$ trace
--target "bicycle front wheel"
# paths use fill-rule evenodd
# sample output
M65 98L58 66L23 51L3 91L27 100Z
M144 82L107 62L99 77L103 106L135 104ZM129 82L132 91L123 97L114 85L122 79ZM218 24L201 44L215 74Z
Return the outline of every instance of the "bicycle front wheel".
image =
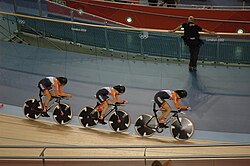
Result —
M129 127L131 122L130 121L130 117L128 113L126 111L122 110L118 110L114 112L113 112L109 118L108 122L111 129L112 129L117 132L122 132L126 131Z
M179 122L177 118L176 119L170 126L170 132L173 137L178 140L183 141L190 139L193 136L194 132L194 126L192 121L186 117L179 117Z
M29 100L25 101L23 108L24 113L25 117L27 117L29 119L34 120L39 118L43 109L42 105L40 104L42 103L35 99L27 99Z
M54 108L53 113L53 117L55 121L59 124L60 124L64 125L69 123L72 119L73 117L71 108L68 104L62 103L61 102L59 106L59 104Z
M155 118L155 117L152 116L147 114L146 114L139 116L135 122L135 127L134 125L135 130L138 135L147 137L151 136L155 133L157 126L157 122Z

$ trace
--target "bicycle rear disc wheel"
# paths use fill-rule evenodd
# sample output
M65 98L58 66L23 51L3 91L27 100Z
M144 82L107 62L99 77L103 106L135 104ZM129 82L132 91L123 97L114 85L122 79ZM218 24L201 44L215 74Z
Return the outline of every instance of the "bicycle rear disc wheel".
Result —
M130 117L128 113L126 111L122 110L118 110L115 112L113 112L110 116L108 121L110 128L117 132L122 132L126 131L129 127L131 122L130 121Z
M148 137L152 136L155 132L157 127L157 122L155 118L155 117L152 116L147 114L146 114L139 116L135 122L135 126L134 127L137 134L141 136Z
M91 107L87 107L89 106L85 107L79 112L78 118L83 127L95 127L93 126L97 125L98 121L99 113L98 111Z
M59 124L63 125L67 124L71 121L73 117L71 108L68 104L62 103L59 104L61 105L56 105L56 106L53 111L53 119Z
M23 109L25 117L27 117L29 119L34 120L39 118L43 109L42 104L41 106L41 102L40 102L35 99L29 99L25 101L24 104Z
M186 117L179 117L180 123L179 122L177 119L170 125L170 132L173 137L178 140L183 141L190 139L193 135L194 131L194 126L192 121Z

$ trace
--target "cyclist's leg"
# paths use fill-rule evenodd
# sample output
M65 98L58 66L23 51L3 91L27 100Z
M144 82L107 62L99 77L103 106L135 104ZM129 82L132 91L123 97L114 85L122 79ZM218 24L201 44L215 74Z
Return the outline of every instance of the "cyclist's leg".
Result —
M46 98L44 103L43 104L43 110L41 115L44 117L49 117L49 115L47 113L47 108L49 103L51 99L51 97L50 93L48 89L45 89L43 92L44 96L45 94L45 98Z
M104 125L108 123L104 122L104 118L108 108L109 108L108 101L105 101L101 104L103 108L99 117L99 121L98 119L99 123L100 123Z
M103 107L101 114L99 118L99 122L103 124L105 124L104 119L104 117L109 107L109 103L111 102L108 95L108 91L104 89L99 90L96 94L96 97L99 102L100 102L102 107Z
M52 89L49 89L49 92L51 97L50 98L50 102L51 100L53 99L51 98L56 96L56 92Z
M51 92L50 92L52 89L52 84L49 79L45 78L41 80L40 80L38 84L38 88L40 89L40 94L39 94L40 96L42 91L42 93L45 97L46 98L44 102L43 100L43 112L47 112L47 107L51 99Z
M109 98L101 104L103 108L103 109L99 118L101 120L105 119L104 118L104 116L105 116L107 111L110 106L111 103L112 105L112 102Z
M169 105L165 100L165 99L169 99L170 97L166 92L162 91L161 91L157 93L154 98L155 103L159 106L160 109L161 107L162 113L162 114L159 118L159 126L161 127L165 127L165 123L164 125L166 119L171 111L171 107Z
M51 93L52 92L47 89L46 88L43 92L46 98L46 99L44 103L44 108L43 112L47 112L47 109L48 105L52 98L51 95L52 97Z
M172 109L171 108L169 104L165 101L162 105L161 107L162 113L162 114L159 118L159 122L162 127L164 125L161 125L165 123L165 121L170 113Z
M41 92L42 92L46 99L44 99L46 100L41 102L45 102L41 104L43 104L43 110L42 112L44 113L40 114L45 117L49 117L49 115L47 113L47 107L51 99L51 96L50 91L52 88L52 84L49 79L45 78L41 80L38 84L38 86Z

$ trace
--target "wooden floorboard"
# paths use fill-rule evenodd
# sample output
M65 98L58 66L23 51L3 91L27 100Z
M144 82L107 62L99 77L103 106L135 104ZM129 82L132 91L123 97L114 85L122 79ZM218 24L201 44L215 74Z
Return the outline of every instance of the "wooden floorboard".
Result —
M67 125L66 126L58 125L52 122L38 120L34 121L26 119L23 117L18 117L4 114L0 114L0 146L11 146L15 145L22 146L105 146L115 146L113 145L122 146L135 146L142 145L146 146L163 145L198 145L217 144L223 142L215 142L207 140L196 140L192 139L185 142L180 142L170 137L158 136L154 136L149 138L145 138L135 135L127 133L116 133L110 130L105 130L94 128L90 129L82 128L81 126ZM250 146L238 146L236 147L190 147L168 148L150 148L146 149L147 156L165 156L170 158L179 156L216 155L246 155L250 156ZM92 148L86 149L59 149L53 148L55 149L46 149L45 156L68 156L66 157L75 156L107 156L105 157L114 156L143 156L145 152L145 148L127 148L109 149L105 148L93 149ZM30 149L9 149L1 149L0 156L39 156L44 148ZM129 165L135 165L139 166L137 162L145 165L144 161L132 161L136 163ZM249 164L248 160L238 160L242 162L241 166L245 163ZM7 161L1 160L0 165L5 165ZM182 162L179 160L174 160L175 164ZM122 162L117 165L123 165ZM67 165L65 160L64 165ZM98 161L95 162L98 166ZM205 160L199 160L203 162ZM11 165L11 162L7 163Z

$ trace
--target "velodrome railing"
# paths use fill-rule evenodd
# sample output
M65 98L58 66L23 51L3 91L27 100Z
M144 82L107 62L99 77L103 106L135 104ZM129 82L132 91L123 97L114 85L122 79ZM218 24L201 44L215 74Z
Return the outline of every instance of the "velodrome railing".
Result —
M21 14L17 14L5 12L0 12L1 27L0 32L1 40L12 41L13 37L17 37L23 39L23 41L17 43L27 43L39 47L47 47L67 51L77 51L83 53L90 53L87 49L94 50L100 49L107 52L112 56L116 54L122 55L122 57L126 58L130 55L137 56L162 58L183 59L189 59L189 51L187 46L185 46L181 38L183 32L173 33L169 33L168 30L160 30L136 28L118 26L114 26L98 24L94 24L41 17ZM205 44L201 47L199 59L202 62L224 63L243 64L250 64L250 59L249 53L250 51L250 34L248 33L239 34L235 33L218 33L215 35L208 35L202 32L202 38ZM69 44L71 44L80 47L77 49L69 49ZM102 52L95 51L91 53L100 56Z
M97 146L14 146L12 145L0 146L1 152L0 159L94 159L141 159L145 160L150 159L233 159L231 158L238 159L250 159L250 153L240 153L232 151L228 152L224 154L220 153L221 154L216 154L213 152L200 154L200 155L189 153L176 155L176 154L167 151L166 149L181 148L201 148L198 150L202 150L202 148L224 148L228 147L243 148L250 148L250 143L236 143L238 144L230 143L227 144L197 144L193 145L189 144L183 145L159 145L151 146L143 145L133 146L135 145L127 146L113 146L109 145ZM88 152L88 155L74 155L68 152L67 155L60 153L55 153L46 154L46 152L53 149L61 152L64 150L74 150L78 149L79 150ZM95 152L91 152L91 150L95 150L98 149L114 150L115 149L119 151L112 154L112 152L108 153L109 154L105 153L101 155L96 155ZM39 149L40 151L39 155L28 155L24 152L28 149ZM126 154L124 151L133 151L133 149L140 153L141 155L136 154L131 156L131 153ZM22 150L24 155L16 155L13 149ZM153 149L154 151L157 149L159 153L157 153L147 152ZM2 155L7 151L13 155Z

